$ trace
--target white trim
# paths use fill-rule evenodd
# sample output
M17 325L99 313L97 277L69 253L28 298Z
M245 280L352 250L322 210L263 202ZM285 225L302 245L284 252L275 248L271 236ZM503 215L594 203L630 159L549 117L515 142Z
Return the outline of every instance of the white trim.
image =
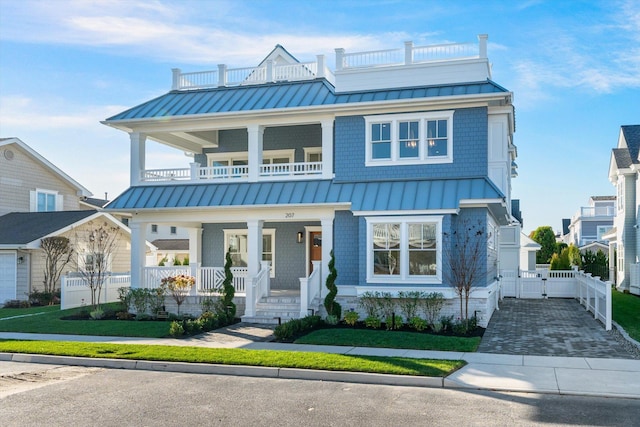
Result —
M230 152L210 153L206 153L207 161L207 166L213 166L211 161L220 161L225 160L231 162L235 160L246 160L248 163L248 150L243 152ZM279 150L263 150L263 160L268 159L270 160L274 158L283 158L285 157L289 159L289 163L293 163L295 156L295 149L283 149Z
M435 209L433 210L416 210L414 211L410 210L388 211L384 210L378 211L352 211L354 216L376 216L383 215L387 216L394 215L399 215L403 216L412 215L439 215L458 214L460 209Z
M388 114L364 116L365 122L365 166L413 165L424 164L430 164L453 163L453 122L454 110L443 110L443 111L397 114ZM447 154L444 156L428 156L427 137L427 122L435 120L447 120ZM399 123L407 121L417 121L419 127L417 142L419 155L415 158L401 158L399 151ZM371 125L381 123L389 123L391 127L390 132L390 158L386 159L374 159L372 156Z
M270 277L275 279L275 268L276 254L275 237L276 229L272 228L262 228L262 236L270 236L271 240L271 251L272 259L269 261L271 266L270 271ZM238 228L234 229L223 229L224 237L224 256L226 256L227 250L229 246L229 237L232 235L243 235L247 236L247 242L248 240L248 228ZM247 247L247 254L249 253L249 249ZM259 260L262 262L262 259ZM263 250L264 253L264 247Z
M305 162L311 162L311 160L309 160L309 155L314 154L318 154L322 155L322 147L303 147L304 155Z
M442 284L442 228L443 216L439 215L431 216L377 217L369 217L365 218L366 224L366 280L368 284ZM408 224L421 224L423 223L436 223L436 274L432 276L410 276L408 270ZM400 261L399 266L400 270L400 274L396 277L377 275L373 275L373 264L372 237L373 224L380 223L400 223Z
M303 244L305 245L305 268L306 276L304 277L309 277L310 273L311 273L309 268L310 262L310 236L311 232L322 232L322 226L305 226L305 236Z

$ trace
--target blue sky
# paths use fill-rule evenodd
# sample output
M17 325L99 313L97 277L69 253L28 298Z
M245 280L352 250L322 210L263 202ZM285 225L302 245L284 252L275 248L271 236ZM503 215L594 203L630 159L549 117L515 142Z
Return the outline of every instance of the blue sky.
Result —
M235 68L256 65L277 44L281 44L301 61L314 60L316 54L325 54L332 69L335 62L334 48L342 47L351 52L402 47L404 41L413 40L416 45L476 41L478 34L489 34L488 56L493 65L493 80L513 92L516 109L516 130L514 141L518 148L519 177L514 180L513 197L521 200L526 232L546 224L559 231L562 217L570 217L594 195L615 194L607 176L611 150L616 145L621 125L640 124L640 0L568 1L402 1L398 0L336 1L228 1L0 0L0 137L17 136L96 195L114 197L127 188L129 180L129 135L100 124L103 119L168 91L171 85L171 68L181 68L184 72L214 69L219 62ZM148 167L186 167L188 158L152 143L146 157Z

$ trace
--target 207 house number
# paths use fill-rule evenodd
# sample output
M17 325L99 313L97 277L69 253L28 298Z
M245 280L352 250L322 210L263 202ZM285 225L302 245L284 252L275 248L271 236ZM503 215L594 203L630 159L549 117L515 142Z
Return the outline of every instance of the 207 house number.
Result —
M288 219L294 218L294 212L286 212L285 214L285 218Z

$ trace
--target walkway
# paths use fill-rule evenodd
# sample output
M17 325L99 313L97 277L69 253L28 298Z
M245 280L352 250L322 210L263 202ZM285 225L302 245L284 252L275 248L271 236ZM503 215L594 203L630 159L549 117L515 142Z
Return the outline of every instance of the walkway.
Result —
M614 338L613 334L606 331L601 324L574 299L558 299L536 300L505 298L500 304L500 310L494 312L477 352L515 355L631 359L635 356L629 352Z

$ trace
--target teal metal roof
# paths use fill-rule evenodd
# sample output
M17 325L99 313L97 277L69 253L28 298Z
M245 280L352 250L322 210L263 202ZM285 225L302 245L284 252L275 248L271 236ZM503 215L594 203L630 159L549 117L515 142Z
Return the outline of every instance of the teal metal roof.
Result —
M336 94L333 86L323 78L310 81L269 83L267 84L187 91L173 91L106 119L107 122L124 120L224 113L321 106L326 106L377 101L387 101L420 98L425 98L460 95L473 95L491 93L506 93L506 89L489 80L484 82L378 90L342 93Z
M470 178L464 179L422 180L382 182L336 183L329 180L321 180L286 182L237 183L223 184L199 184L159 185L131 187L106 206L110 210L126 210L228 207L237 207L287 205L350 204L350 211L404 211L458 209L461 200L476 199L503 199L504 195L486 178Z

